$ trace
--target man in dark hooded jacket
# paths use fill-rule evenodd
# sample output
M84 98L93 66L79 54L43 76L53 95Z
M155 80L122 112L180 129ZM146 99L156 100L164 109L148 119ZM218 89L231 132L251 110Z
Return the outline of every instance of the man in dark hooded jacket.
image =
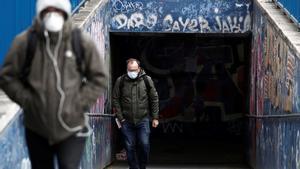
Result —
M141 69L139 60L133 59L129 59L127 62L127 74L123 75L117 79L113 92L112 104L118 119L121 123L121 130L123 134L125 141L125 146L128 158L128 162L130 169L145 169L148 162L149 157L150 145L149 140L150 130L149 119L149 115L151 115L153 119L152 122L152 127L156 128L159 124L158 117L159 108L158 104L159 100L158 95L153 82L150 76L147 76L145 72Z
M82 65L85 76L85 81L78 69L77 58L72 45L72 33L74 29L71 22L71 5L69 0L36 0L37 15L33 26L16 37L1 69L0 74L0 86L9 97L23 108L24 112L25 130L27 145L29 149L29 155L33 169L54 169L54 157L56 154L58 163L60 169L78 169L86 138L88 134L85 129L90 129L88 122L88 118L85 113L101 94L105 90L107 81L107 73L102 60L93 41L84 33L80 31L82 51ZM32 60L27 67L31 67L25 82L21 75L23 68L26 63L25 59L28 59L27 52L29 46L30 34L33 31L36 35L36 41L35 50L31 57Z

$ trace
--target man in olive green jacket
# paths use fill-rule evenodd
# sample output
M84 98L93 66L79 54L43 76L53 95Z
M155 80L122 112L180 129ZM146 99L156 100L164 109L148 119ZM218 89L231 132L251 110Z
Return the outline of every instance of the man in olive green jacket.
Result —
M159 102L158 95L153 82L151 78L140 68L140 62L135 59L129 59L127 62L127 74L122 76L117 79L113 92L113 108L116 114L118 119L121 123L121 130L124 136L125 142L125 147L127 152L128 162L130 169L145 169L148 162L149 156L150 147L149 138L150 133L149 116L150 114L152 117L152 127L156 128L159 124L158 117L159 108L158 104Z
M37 0L37 15L34 23L32 27L18 35L13 42L0 71L0 86L9 97L23 108L26 131L26 136L32 168L35 169L50 169L54 168L53 163L54 154L58 156L58 163L60 168L73 169L78 168L85 141L86 128L90 129L88 122L88 118L85 113L101 94L105 90L107 81L107 71L92 39L82 32L80 33L82 50L82 69L85 75L85 83L83 83L83 78L79 70L74 50L71 44L73 27L71 21L71 5L69 0ZM36 32L36 48L33 54L31 64L27 65L30 69L25 82L21 77L25 60L28 59L27 52L30 31Z

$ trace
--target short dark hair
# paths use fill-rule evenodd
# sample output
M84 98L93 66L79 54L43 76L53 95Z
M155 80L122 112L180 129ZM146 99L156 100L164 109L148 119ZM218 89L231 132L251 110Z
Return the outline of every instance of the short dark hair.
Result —
M134 58L130 58L126 61L127 65L132 62L136 62L138 65L139 67L140 65L140 61Z

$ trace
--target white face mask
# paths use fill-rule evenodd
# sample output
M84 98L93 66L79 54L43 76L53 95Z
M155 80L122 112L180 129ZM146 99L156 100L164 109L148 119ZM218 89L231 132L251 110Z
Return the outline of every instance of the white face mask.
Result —
M134 72L128 71L127 73L129 77L129 78L134 79L136 79L138 75L138 72Z
M43 21L46 29L51 32L58 32L62 30L63 29L64 21L64 17L60 14L56 12L50 12L48 13L47 13L44 17Z

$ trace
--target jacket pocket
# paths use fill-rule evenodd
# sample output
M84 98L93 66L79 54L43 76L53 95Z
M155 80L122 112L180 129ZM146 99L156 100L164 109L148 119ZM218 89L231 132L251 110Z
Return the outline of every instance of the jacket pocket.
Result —
M64 89L66 90L70 90L74 91L81 83L81 79L80 72L78 70L78 66L76 62L76 58L74 56L72 57L65 57L64 75Z
M44 104L38 94L31 93L27 93L27 95L26 99L23 104L22 107L24 111L27 121L36 125L38 124L41 125L46 125L44 113L46 113L46 112Z
M75 127L79 125L82 125L84 121L84 112L82 104L80 104L80 98L78 94L74 94L70 95L67 95L66 98L62 115L62 117L65 123L71 127Z

